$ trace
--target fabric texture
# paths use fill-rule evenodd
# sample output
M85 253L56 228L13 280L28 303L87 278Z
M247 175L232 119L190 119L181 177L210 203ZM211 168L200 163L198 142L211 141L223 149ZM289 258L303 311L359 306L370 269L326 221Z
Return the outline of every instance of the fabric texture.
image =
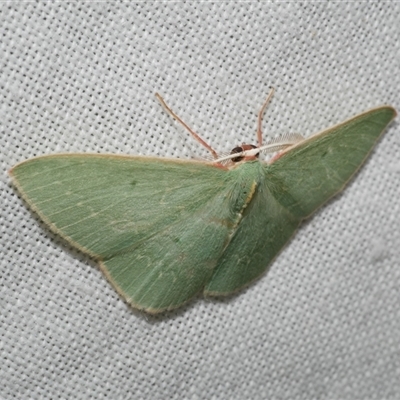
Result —
M228 152L241 142L255 143L257 113L272 85L277 91L264 117L265 138L292 132L310 135L372 107L387 103L400 110L400 4L394 2L300 3L238 2L98 2L2 2L0 6L0 188L0 399L18 399L396 399L400 399L400 122L393 122L364 165L344 190L305 222L263 276L246 289L222 301L198 297L180 309L154 318L131 309L116 293L94 262L54 234L26 206L11 183L7 170L20 161L42 154L84 152L199 158L208 155L162 108L153 94L159 92L177 114L219 152Z

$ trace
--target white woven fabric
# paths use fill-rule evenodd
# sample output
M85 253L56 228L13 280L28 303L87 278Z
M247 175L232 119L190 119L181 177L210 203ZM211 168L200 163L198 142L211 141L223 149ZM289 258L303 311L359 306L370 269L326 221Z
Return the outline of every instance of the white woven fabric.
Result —
M227 151L241 142L255 142L256 114L272 84L277 92L265 115L264 130L272 135L296 131L307 136L374 106L387 103L400 109L400 3L232 3L187 2L91 3L3 2L0 6L0 186L0 398L5 399L383 399L400 399L400 123L393 122L365 165L344 191L307 221L261 279L235 296L221 301L197 299L177 311L158 317L147 317L126 305L105 279L94 262L62 241L30 212L11 184L6 170L18 162L34 156L62 152L104 152L118 154L140 154L188 158L207 155L162 109L153 95L158 90L181 117L219 151Z

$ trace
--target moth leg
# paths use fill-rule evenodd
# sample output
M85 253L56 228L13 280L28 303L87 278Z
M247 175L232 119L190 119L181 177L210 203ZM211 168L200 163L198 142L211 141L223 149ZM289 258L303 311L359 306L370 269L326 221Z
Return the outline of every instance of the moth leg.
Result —
M257 136L258 146L259 148L262 144L262 117L265 110L273 95L275 90L271 86L271 89L268 95L259 112L258 116L257 131Z
M175 119L184 126L184 128L188 130L188 131L194 138L196 140L207 149L211 153L214 158L214 159L218 159L218 155L216 151L207 143L195 132L179 117L172 110L166 103L160 94L156 93L155 95L162 105L167 112Z

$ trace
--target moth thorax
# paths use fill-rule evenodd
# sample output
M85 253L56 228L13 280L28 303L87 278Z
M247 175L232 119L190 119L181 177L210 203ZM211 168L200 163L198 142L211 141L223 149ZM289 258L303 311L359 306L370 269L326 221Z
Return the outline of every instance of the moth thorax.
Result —
M233 149L232 150L230 154L241 153L252 149L256 149L258 147L257 146L250 144L243 144L240 146L238 146ZM239 162L244 160L248 161L250 160L254 160L259 157L259 151L257 154L253 154L248 156L244 155L243 154L237 157L231 159L232 162Z

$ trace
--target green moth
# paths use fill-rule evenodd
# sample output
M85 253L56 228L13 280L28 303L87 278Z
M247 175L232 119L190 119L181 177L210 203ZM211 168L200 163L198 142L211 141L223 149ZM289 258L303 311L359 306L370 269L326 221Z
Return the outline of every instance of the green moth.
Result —
M261 130L261 116L273 92L271 91L258 116L257 146L244 144L233 149L230 155L220 156L194 132L158 97L170 114L186 127L193 137L209 149L215 160L207 162L150 157L89 154L58 154L34 158L18 164L10 171L14 183L28 204L51 229L77 248L98 261L103 272L122 297L135 308L151 313L157 313L179 307L201 291L210 296L228 295L242 288L260 276L296 230L300 223L330 198L341 190L361 165L386 127L396 115L395 109L387 105L372 109L306 139L293 135L263 146ZM259 159L260 152L279 151L268 163Z

